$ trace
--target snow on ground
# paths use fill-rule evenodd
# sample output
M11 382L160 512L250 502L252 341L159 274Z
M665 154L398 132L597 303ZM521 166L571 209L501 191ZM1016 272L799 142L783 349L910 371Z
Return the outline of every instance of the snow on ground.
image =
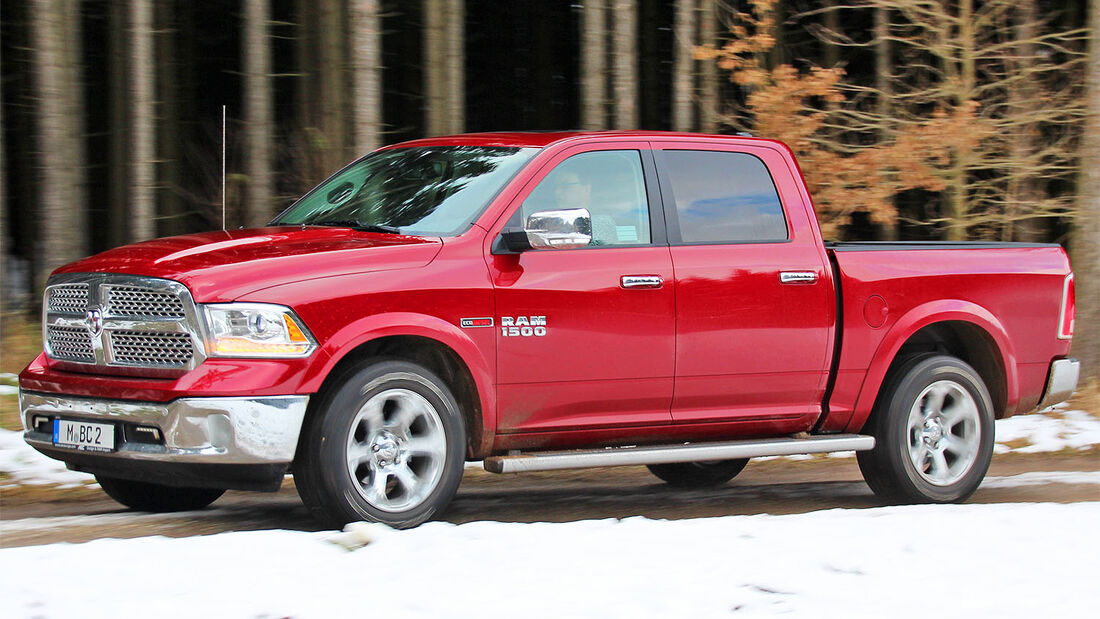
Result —
M280 531L232 533L182 539L150 538L0 549L0 602L6 617L296 617L602 617L761 617L779 615L850 618L1094 616L1097 577L1100 573L1100 502L1083 503L920 506L828 511L786 516L756 515L673 521L636 518L554 524L472 523L460 525L433 522L402 533L367 524L356 532L375 541L352 552L331 542L335 534ZM135 569L152 570L147 577L137 576Z
M1086 449L1100 444L1100 419L1082 410L1063 410L1064 404L1040 413L1017 416L996 422L996 438L995 453L1030 453L1059 451L1065 449ZM67 470L62 463L42 455L25 444L19 432L0 429L0 472L8 476L7 480L0 480L0 486L17 484L74 486L94 482L93 476ZM852 457L855 452L837 452L829 457ZM792 460L812 459L816 456L788 456ZM466 468L481 468L481 463L467 463Z
M18 395L18 378L15 374L7 373L0 373L0 396L9 395Z

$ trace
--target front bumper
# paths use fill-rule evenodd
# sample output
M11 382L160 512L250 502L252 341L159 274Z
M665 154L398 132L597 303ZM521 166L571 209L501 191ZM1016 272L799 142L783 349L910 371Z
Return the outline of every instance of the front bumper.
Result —
M1041 409L1059 403L1068 399L1076 389L1079 380L1080 364L1077 359L1060 359L1052 362L1046 387L1042 398L1037 408Z
M251 489L276 489L294 456L309 397L305 395L242 397L183 398L164 403L154 403L86 398L21 391L19 397L26 442L48 456L64 461L73 469L175 486L183 485ZM116 449L108 454L55 446L52 441L53 421L58 418L108 423L114 427Z

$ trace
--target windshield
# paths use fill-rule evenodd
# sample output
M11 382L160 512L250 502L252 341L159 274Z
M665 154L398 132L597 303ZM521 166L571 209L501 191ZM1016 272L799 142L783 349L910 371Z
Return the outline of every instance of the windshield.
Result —
M327 225L352 227L366 230L428 236L452 236L467 229L501 189L536 152L536 148L449 146L396 149L373 153L349 165L306 195L273 220L270 225Z

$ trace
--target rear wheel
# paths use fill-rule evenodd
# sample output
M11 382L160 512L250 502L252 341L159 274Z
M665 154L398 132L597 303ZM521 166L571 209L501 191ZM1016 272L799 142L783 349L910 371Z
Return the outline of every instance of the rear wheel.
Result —
M369 360L345 372L323 398L305 425L294 470L295 483L305 504L324 523L338 527L352 521L369 520L400 528L414 527L442 511L454 495L462 477L465 443L464 424L460 409L445 383L424 367L402 360Z
M876 494L890 501L943 503L963 501L978 488L991 462L994 434L994 418L991 398L982 379L969 365L956 358L943 355L921 355L905 361L885 385L886 390L873 415L869 429L876 439L875 449L857 453L859 465L866 481Z
M677 487L707 487L720 485L726 483L742 471L748 463L749 459L735 459L733 460L661 464L647 465L648 469L656 476L670 485Z
M97 475L96 479L106 494L116 501L135 510L151 512L168 512L198 510L206 507L219 498L225 491L221 489L193 488L180 488Z

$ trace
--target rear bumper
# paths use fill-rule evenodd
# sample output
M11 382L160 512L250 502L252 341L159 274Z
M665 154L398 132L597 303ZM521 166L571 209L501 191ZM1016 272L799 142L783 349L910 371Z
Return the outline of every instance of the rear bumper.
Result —
M72 468L89 472L175 486L198 486L247 489L276 489L293 458L309 397L304 395L244 397L183 398L164 403L98 399L21 391L19 397L26 442L45 455L64 461ZM115 434L115 452L99 453L55 446L52 440L53 421L58 418L113 424Z
M1038 408L1045 408L1068 399L1076 389L1078 383L1080 370L1080 362L1075 359L1060 359L1052 362L1046 387Z

